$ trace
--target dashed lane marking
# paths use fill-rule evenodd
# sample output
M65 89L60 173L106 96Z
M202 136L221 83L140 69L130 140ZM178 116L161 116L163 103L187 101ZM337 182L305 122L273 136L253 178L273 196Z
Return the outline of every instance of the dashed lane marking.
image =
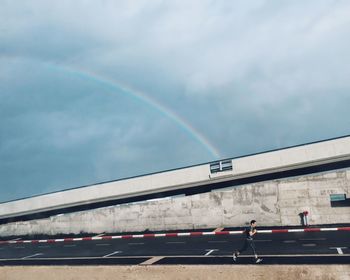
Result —
M17 246L19 247L15 247L13 248L20 249L24 249L26 247L22 246Z
M166 244L184 244L187 242L166 242Z
M283 243L296 243L296 240L284 240Z
M128 243L128 245L144 245L144 243Z
M302 244L303 247L313 247L318 246L316 244L312 243L308 244Z
M97 246L109 246L112 244L106 243L103 243L99 244L94 244Z
M303 238L305 239L300 238L299 240L304 241L317 241L326 240L326 238Z

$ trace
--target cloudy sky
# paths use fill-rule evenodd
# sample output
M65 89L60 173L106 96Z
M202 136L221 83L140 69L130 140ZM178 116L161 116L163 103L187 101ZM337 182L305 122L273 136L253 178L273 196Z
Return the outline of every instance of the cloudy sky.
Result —
M301 1L211 1L207 0L173 1L156 0L40 1L31 0L25 1L0 0L0 201L4 201L111 180L279 148L350 134L350 1Z

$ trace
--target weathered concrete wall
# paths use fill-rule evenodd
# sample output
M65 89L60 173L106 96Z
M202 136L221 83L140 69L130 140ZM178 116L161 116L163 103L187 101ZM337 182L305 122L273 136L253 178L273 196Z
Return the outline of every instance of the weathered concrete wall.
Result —
M346 194L348 198L350 194L350 170L344 170L336 172L331 172L319 175L303 177L296 179L284 180L279 183L279 193L278 198L279 204L278 206L281 212L281 225L296 224L298 223L298 218L295 214L307 210L310 214L310 224L322 224L343 223L350 222L350 207L330 207L330 194Z
M236 226L242 226L252 219L258 220L260 225L269 226L300 225L300 218L298 214L306 210L310 213L309 220L310 224L321 224L342 223L350 221L350 207L341 207L331 208L330 203L330 194L344 194L350 195L350 169L343 170L278 180L240 186L228 189L207 193L158 201L144 202L136 204L122 205L62 215L40 220L12 223L0 226L0 235L47 234L93 232L119 232L153 230L166 230L208 228Z

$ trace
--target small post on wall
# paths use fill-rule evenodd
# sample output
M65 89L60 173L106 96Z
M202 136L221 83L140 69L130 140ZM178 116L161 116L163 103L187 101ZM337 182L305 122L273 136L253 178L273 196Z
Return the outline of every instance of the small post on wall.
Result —
M308 222L308 216L309 212L308 211L304 211L303 214L303 218L304 226L308 226L309 225Z

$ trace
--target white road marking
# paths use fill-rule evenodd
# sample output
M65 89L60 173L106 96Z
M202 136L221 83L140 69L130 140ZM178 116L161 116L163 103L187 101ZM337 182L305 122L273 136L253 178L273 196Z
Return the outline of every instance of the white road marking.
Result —
M206 253L205 256L211 255L210 254L214 251L218 251L218 249L206 249L206 251L210 251Z
M143 245L145 243L128 243L128 245Z
M304 229L288 229L288 232L304 232Z
M285 254L277 255L279 254L272 255L268 254L264 255L259 254L259 257L297 257L303 257L301 258L308 257L323 257L323 258L331 256L335 257L337 256L341 258L341 257L346 256L350 256L350 254L345 254L341 256L340 256L337 254ZM240 255L239 258L250 258L255 256L251 254L249 255ZM231 257L232 257L232 254L228 255L226 255L224 256ZM222 255L218 256L221 257L221 256Z
M22 246L19 246L17 247L13 247L17 249L22 249L26 247Z
M122 236L112 236L112 239L122 239Z
M21 259L25 259L37 256L42 255L44 254L42 253L38 253L36 254L24 257Z
M102 237L96 236L97 237L92 237L91 240L102 240Z
M48 246L38 246L38 248L49 248L51 246L46 245Z
M302 244L303 247L313 247L318 245L312 243L310 244Z
M230 236L231 235L236 234L241 234L244 232L242 231L229 231Z
M190 236L190 233L179 233L176 235L181 236Z
M343 254L343 252L341 248L337 248L338 255L339 254Z
M215 232L203 232L202 236L203 235L215 235Z
M187 242L165 242L168 244L184 244Z
M121 251L116 251L114 252L104 256L102 257L104 258L117 254L123 252Z
M326 240L326 238L308 238L310 239L304 238L306 239L300 239L298 240L305 241L313 241Z
M96 246L109 246L112 244L106 243L102 243L100 244L96 244Z
M139 264L142 265L151 265L160 260L164 258L165 257L160 256L154 257L153 257Z
M296 243L296 240L284 240L283 243Z
M331 247L328 249L336 249L338 253L339 254L343 255L344 254L342 250L343 249L347 249L347 247Z
M322 257L324 258L330 256L334 256L334 257L338 256L339 258L346 257L350 256L350 254L348 254L344 253L344 254L340 256L339 254L286 254L278 255L280 254L270 255L259 255L259 257L314 257ZM104 258L102 257L39 257L35 259L38 260L70 260L74 259L83 260L97 259ZM113 258L132 258L130 259L139 258L150 258L153 256L147 255L143 256L142 255L138 256L118 256ZM168 255L165 257L201 257L205 258L207 256L201 255ZM232 252L231 254L225 255L216 255L213 257L232 257ZM254 257L254 255L241 255L240 258L250 258ZM0 261L12 260L20 260L23 258L1 259L0 257ZM123 251L117 251L113 253L108 255L112 255Z

